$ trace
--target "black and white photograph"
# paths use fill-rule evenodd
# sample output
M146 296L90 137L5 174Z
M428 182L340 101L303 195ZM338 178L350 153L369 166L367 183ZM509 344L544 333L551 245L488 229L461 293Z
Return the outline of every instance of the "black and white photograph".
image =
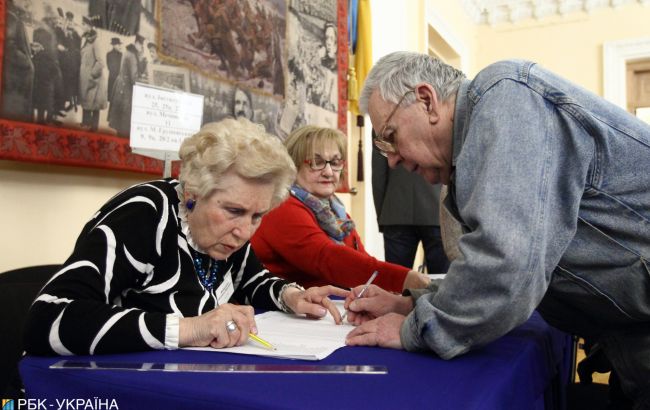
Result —
M189 70L186 68L160 64L150 64L150 83L155 86L174 90L189 92Z
M203 123L217 121L229 117L233 118L244 117L256 123L264 125L266 131L279 137L283 137L277 126L281 102L278 98L260 94L244 87L240 84L232 84L196 74L192 72L190 76L190 92L204 95L204 102Z
M162 48L160 52L176 61L182 61L200 71L205 75L239 83L250 89L256 89L269 95L284 96L285 88L284 76L286 25L286 7L285 0L180 0L163 2L161 9L161 38Z
M130 130L130 121L132 86L137 81L148 83L151 72L150 62L154 57L144 45L155 40L156 27L153 10L149 10L139 1L130 0L125 2L110 3L88 0L58 0L54 1L10 0L7 4L7 30L3 84L8 84L3 91L2 117L47 125L60 126L127 137ZM12 77L18 77L21 81L14 81Z
M338 96L337 69L337 56L336 1L313 2L302 0L290 1L288 16L289 26L288 42L289 48L287 94L279 126L281 132L287 134L304 124L317 124L337 128Z
M298 127L309 124L345 129L345 100L339 101L339 87L344 86L346 65L343 42L337 36L345 31L344 0L169 0L8 0L0 3L5 17L4 57L0 118L32 124L27 128L16 128L4 141L5 156L74 163L141 170L157 166L130 154L129 139L131 126L133 87L137 83L201 94L205 97L204 122L242 116L264 125L266 130L282 139ZM99 163L69 156L88 149L95 150ZM73 148L83 141L83 149ZM225 23L216 30L216 22Z

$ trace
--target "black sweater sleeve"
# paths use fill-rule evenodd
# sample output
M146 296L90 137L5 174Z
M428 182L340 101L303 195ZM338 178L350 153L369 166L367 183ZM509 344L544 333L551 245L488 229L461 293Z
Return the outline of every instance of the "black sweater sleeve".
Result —
M26 325L24 339L26 351L31 354L91 354L136 351L164 348L166 313L122 307L122 298L126 292L150 289L158 283L173 279L173 272L178 271L178 266L158 272L154 267L161 264L162 259L160 246L166 236L177 236L172 208L169 204L169 198L162 190L151 185L143 184L124 191L113 198L87 223L78 239L72 254L63 266L43 288L31 307ZM170 261L179 260L176 254Z

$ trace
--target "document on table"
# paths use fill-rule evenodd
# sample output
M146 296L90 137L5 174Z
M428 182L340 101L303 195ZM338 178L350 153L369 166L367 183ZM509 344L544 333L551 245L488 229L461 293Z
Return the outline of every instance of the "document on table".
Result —
M310 319L306 317L276 311L263 313L255 316L259 336L273 345L277 350L272 350L264 347L250 339L245 345L221 349L214 349L210 347L196 348L186 348L192 350L196 350L254 355L305 360L320 360L328 356L340 347L344 347L346 335L354 328L348 323L336 325L330 313L320 319ZM334 301L340 312L343 312L343 301Z

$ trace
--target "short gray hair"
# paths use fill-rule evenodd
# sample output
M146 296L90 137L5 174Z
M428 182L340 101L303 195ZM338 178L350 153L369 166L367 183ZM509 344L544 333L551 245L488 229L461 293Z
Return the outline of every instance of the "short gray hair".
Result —
M262 125L255 124L244 118L234 119L228 118L221 121L206 124L194 135L185 139L179 150L179 156L182 162L179 179L184 189L196 194L203 199L220 188L220 177L231 170L242 178L275 185L271 206L276 207L287 197L289 188L295 179L296 169L291 158L279 138L266 133Z
M413 89L419 83L428 83L434 88L440 100L444 101L455 94L465 76L462 72L444 63L438 59L422 53L401 51L389 54L383 57L373 66L364 83L359 100L360 112L368 114L368 104L370 97L375 90L379 90L379 94L385 102L396 103L408 91ZM415 100L415 95L408 95L404 100L408 105Z

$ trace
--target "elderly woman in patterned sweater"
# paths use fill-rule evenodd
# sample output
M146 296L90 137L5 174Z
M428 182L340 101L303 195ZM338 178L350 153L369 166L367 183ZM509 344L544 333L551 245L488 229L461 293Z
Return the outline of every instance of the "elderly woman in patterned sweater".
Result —
M300 286L272 275L259 262L250 246L249 239L258 227L264 215L284 200L295 175L295 168L280 141L245 119L227 119L221 122L206 125L198 133L184 141L179 152L182 162L179 180L166 179L135 185L115 195L86 224L69 259L45 286L31 307L25 333L25 350L31 354L92 354L178 348L188 346L229 347L246 343L249 332L256 333L253 307L321 317L330 312L338 324L341 320L339 312L329 299L329 295L345 296L348 292L331 286L316 287L304 290Z
M306 286L336 285L342 287L352 287L365 283L375 270L379 272L375 284L389 291L400 292L406 288L424 288L430 281L428 276L398 265L377 260L366 252L352 220L335 194L344 168L346 152L345 136L336 129L307 126L294 131L285 141L285 145L298 170L296 181L291 188L291 196L282 205L270 212L251 241L256 254L265 265L276 274Z

